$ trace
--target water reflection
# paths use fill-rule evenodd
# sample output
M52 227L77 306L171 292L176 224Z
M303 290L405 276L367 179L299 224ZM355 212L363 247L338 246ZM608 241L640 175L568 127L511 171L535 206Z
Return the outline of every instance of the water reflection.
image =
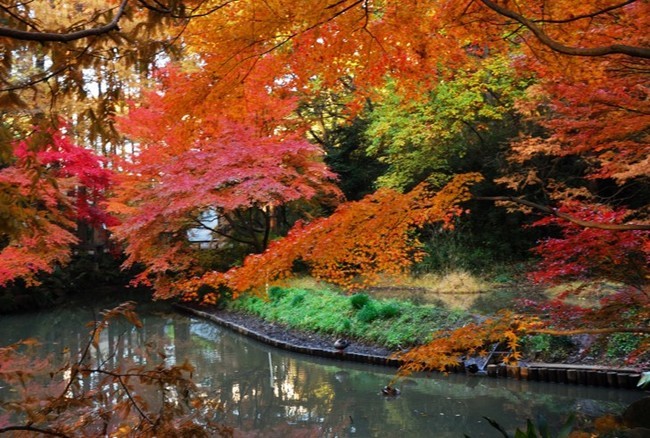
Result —
M525 425L526 419L542 414L555 426L562 423L569 411L588 416L621 411L624 406L643 395L641 391L609 391L597 388L452 375L411 378L398 383L402 395L396 398L385 398L379 391L392 377L394 369L321 359L280 351L220 328L208 322L179 315L160 307L139 309L144 326L140 331L119 323L103 331L98 347L90 352L94 360L112 365L126 358L142 364L146 362L145 347L160 352L168 364L179 364L189 360L196 368L194 377L204 397L223 407L213 412L216 419L234 427L239 435L267 437L321 436L325 437L358 436L458 437L467 434L473 437L499 436L482 417L492 417L509 430ZM66 351L77 352L86 344L88 329L84 326L93 313L72 308L31 315L4 317L0 327L0 339L3 345L28 337L38 337L44 344L43 353L64 358Z

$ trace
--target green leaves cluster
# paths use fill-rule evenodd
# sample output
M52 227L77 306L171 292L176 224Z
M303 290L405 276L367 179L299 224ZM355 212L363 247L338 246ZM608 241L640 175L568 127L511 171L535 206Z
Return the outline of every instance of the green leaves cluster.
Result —
M507 60L502 57L494 57L480 61L474 71L459 71L447 74L450 78L441 81L432 89L424 91L422 95L414 96L400 91L398 80L391 80L381 92L381 102L374 106L366 133L368 141L367 153L388 165L388 171L377 180L379 185L405 190L424 180L438 187L447 182L452 173L460 171L469 152L486 153L485 149L503 140L504 128L516 122L514 115L514 101L521 96L529 80L518 77L511 71Z

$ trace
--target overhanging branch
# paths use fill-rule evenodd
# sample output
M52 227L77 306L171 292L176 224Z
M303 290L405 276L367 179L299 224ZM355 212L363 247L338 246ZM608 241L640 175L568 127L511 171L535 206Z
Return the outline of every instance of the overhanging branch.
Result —
M8 432L19 431L23 431L30 432L38 434L54 436L59 437L66 438L70 437L69 435L59 432L52 430L37 427L29 425L23 426L11 426L0 428L0 435Z
M114 30L119 30L118 24L124 13L129 0L122 0L122 1L115 15L111 21L104 25L92 28L66 33L43 32L37 31L25 31L4 27L0 27L0 37L6 37L17 40L43 42L69 42L93 36L103 35Z
M587 221L583 220L561 212L556 209L521 198L509 196L494 196L490 197L476 197L475 199L479 200L492 201L511 202L530 207L543 212L563 219L586 228L593 228L616 231L645 230L650 230L650 224L617 224Z
M508 8L501 6L494 1L490 0L479 0L486 6L499 14L512 19L523 25L531 31L539 41L553 50L567 55L591 57L603 56L613 54L621 54L633 57L650 59L650 48L645 47L616 44L605 46L591 48L573 47L565 45L553 39L540 28L534 21L523 16Z

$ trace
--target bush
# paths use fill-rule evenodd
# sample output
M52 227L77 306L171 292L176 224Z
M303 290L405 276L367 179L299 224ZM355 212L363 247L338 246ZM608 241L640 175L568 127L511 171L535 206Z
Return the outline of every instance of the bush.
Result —
M350 302L353 308L357 310L361 309L369 303L370 299L369 295L363 294L355 294L350 297Z
M358 320L365 323L369 323L376 319L380 316L379 310L377 308L373 303L369 302L362 307L360 311L356 314Z
M285 297L287 294L287 290L283 288L277 286L273 286L269 289L268 293L269 299L272 301L278 301Z
M305 294L303 293L292 296L291 303L290 303L292 307L295 307L304 302L305 298Z
M569 336L554 336L546 334L539 334L526 337L522 342L522 350L527 354L539 359L550 362L557 362L565 359L574 347L574 343Z
M389 302L381 305L378 310L379 316L384 319L389 319L397 316L400 314L401 310L398 304L394 302Z

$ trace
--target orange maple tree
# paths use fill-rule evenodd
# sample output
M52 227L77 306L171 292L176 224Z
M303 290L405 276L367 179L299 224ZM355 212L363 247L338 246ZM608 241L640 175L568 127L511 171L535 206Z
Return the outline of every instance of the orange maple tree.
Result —
M384 189L358 202L341 205L332 216L297 225L286 238L270 243L270 227L250 235L252 251L262 252L246 258L242 266L225 272L204 271L197 263L186 234L205 210L216 209L223 220L245 211L270 221L269 211L279 205L337 195L330 171L322 164L322 150L304 140L304 134L316 120L294 114L299 102L342 91L340 117L355 117L369 103L381 101L388 80L404 99L417 98L438 84L498 53L515 71L534 76L525 98L517 100L517 116L524 120L520 134L509 143L508 157L511 166L500 179L511 196L496 199L533 207L554 216L537 224L557 226L559 237L545 240L536 248L543 261L537 279L599 278L635 281L616 298L616 303L628 303L622 294L634 295L640 323L647 325L647 268L650 254L647 205L636 199L634 186L646 188L650 165L648 74L650 2L642 0L597 0L579 3L569 0L384 1L344 0L325 3L312 0L233 1L192 3L194 17L182 36L187 55L184 61L159 72L160 88L146 94L119 123L138 151L126 169L114 210L123 214L124 224L114 229L129 253L128 265L144 261L146 268L139 281L153 280L161 297L182 293L190 300L204 285L210 288L203 301L212 303L223 285L238 293L290 275L295 262L305 263L312 274L352 288L361 286L383 272L403 272L422 255L414 229L426 222L442 221L460 212L458 203L468 198L467 184L478 179L475 174L459 176L437 194L423 184L405 195ZM72 202L48 187L36 191L25 174L33 162L19 158L22 171L2 169L2 183L11 187L12 199L39 198L44 203L25 211L44 211L54 219L38 226L25 245L8 244L2 251L20 251L18 260L24 261L28 249L46 256L39 269L46 269L52 260L63 261L72 236L65 230L71 218L54 211ZM532 330L571 330L554 320L532 322L555 327L537 328L509 317L447 334L420 351L429 356L461 346L476 351L487 341L507 338L514 347L518 336ZM586 318L585 313L557 306L550 310L557 316L566 310L590 325L586 329L612 331L616 318ZM578 163L579 173L570 179L556 171L565 162ZM35 270L21 263L4 271L4 279L21 272L28 277ZM116 21L131 3L123 1ZM152 2L139 2L144 8L157 8ZM610 325L594 326L596 320Z
M480 1L467 3L451 2L384 2L340 1L328 5L306 0L297 3L277 0L265 2L237 2L191 22L184 36L190 56L182 68L167 68L161 75L162 88L151 94L121 125L126 132L144 145L131 174L141 179L129 181L122 197L143 208L140 220L158 228L155 232L127 226L117 233L130 240L131 263L139 258L147 261L153 271L181 270L192 266L177 239L168 255L156 253L160 240L145 240L154 235L168 240L180 227L151 219L174 214L159 202L149 210L146 198L187 199L187 205L197 205L201 184L189 183L193 172L206 176L197 161L201 149L232 127L266 137L300 136L312 121L292 116L299 100L342 89L350 96L343 114L353 116L365 99L381 99L382 87L390 77L404 98L414 95L495 53L508 53L512 68L536 72L536 82L517 109L543 133L524 133L512 143L511 161L524 168L533 157L544 155L556 158L577 157L590 164L583 177L606 179L623 182L642 177L647 163L647 127L642 68L645 57L643 33L647 4L638 1L614 2L606 1L577 5L567 1L525 1L515 11L502 2ZM576 190L551 175L540 176L553 203L574 195ZM524 187L531 173L514 171L504 181L512 187ZM160 163L191 162L192 169L180 167L159 167ZM587 202L598 203L594 193Z

